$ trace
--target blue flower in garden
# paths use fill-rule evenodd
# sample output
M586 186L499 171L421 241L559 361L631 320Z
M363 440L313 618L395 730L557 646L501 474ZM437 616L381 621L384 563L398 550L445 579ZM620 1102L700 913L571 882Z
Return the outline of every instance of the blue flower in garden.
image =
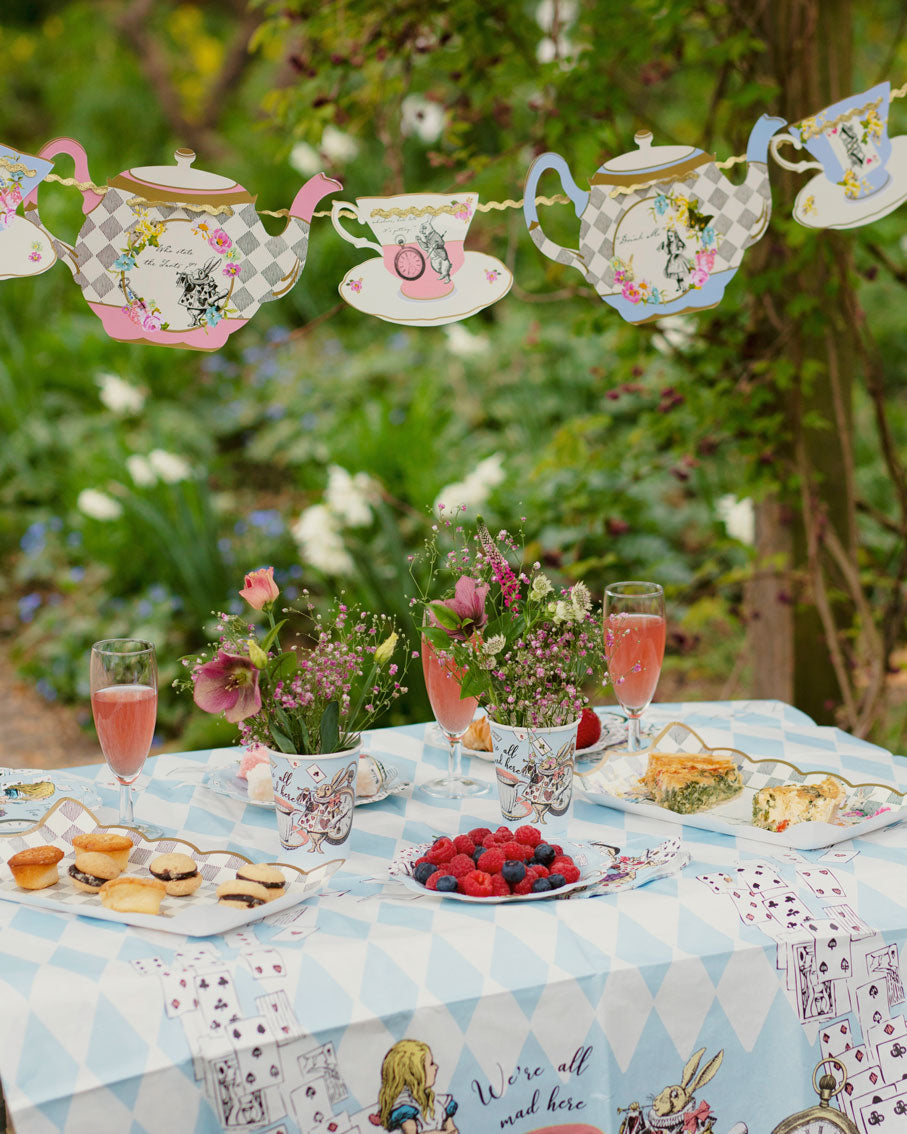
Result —
M17 606L20 621L26 623L32 621L35 613L42 603L42 596L37 592L32 592L19 599Z
M654 206L656 211L659 216L663 215L668 209L670 202L665 194L658 194L655 199Z
M716 241L716 234L713 226L709 225L703 231L702 238L704 244L708 247L714 245Z
M164 603L169 597L169 593L166 587L160 583L156 583L149 587L147 592L150 599L156 603Z
M45 549L45 536L46 526L39 521L33 523L27 528L20 541L20 548L25 554L30 556L39 554Z
M128 271L135 267L136 263L136 258L134 254L130 253L122 253L114 262L114 268L120 271Z
M35 686L36 691L47 701L52 701L56 700L58 695L55 687L47 679L42 677L36 681Z
M205 320L208 325L214 327L223 317L222 313L214 306L209 306L205 312Z
M85 576L85 568L81 566L74 566L70 568L68 575L70 582L79 583L83 581Z

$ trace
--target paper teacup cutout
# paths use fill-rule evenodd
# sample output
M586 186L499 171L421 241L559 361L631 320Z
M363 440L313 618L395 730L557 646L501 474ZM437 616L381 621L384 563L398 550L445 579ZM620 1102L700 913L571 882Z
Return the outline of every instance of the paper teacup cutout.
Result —
M418 300L436 300L451 294L455 287L453 277L465 263L464 241L478 202L478 193L446 194L419 193L384 197L356 198L356 203L334 201L331 214L332 225L341 237L356 247L373 249L381 255L385 269L405 297ZM370 240L352 235L340 222L341 211L351 212L359 223L370 228L376 240Z
M32 155L18 152L0 143L0 279L29 276L42 273L52 266L57 258L51 239L45 230L26 221L19 211L26 197L47 175L53 168L52 162Z
M803 120L789 132L775 135L770 144L772 156L783 167L793 171L820 170L828 181L840 189L842 206L861 201L885 188L889 181L888 163L893 148L887 132L890 94L890 83L886 81L862 93L850 96ZM817 161L791 162L780 153L782 143L790 143L799 150L805 148Z
M341 752L310 756L287 755L271 750L271 767L278 832L283 855L295 851L305 854L323 854L331 848L345 847L352 829L359 757L359 748Z

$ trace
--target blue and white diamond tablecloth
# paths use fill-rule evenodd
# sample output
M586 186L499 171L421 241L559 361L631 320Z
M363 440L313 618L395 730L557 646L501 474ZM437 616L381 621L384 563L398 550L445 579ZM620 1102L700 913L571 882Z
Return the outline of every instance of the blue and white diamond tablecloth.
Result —
M375 1130L530 1134L768 1134L782 1118L817 1102L810 1080L821 1057L836 1056L849 1078L836 1103L863 1134L907 1132L907 1028L901 954L907 930L907 824L826 850L798 854L683 826L692 861L681 874L615 896L480 907L415 895L387 881L387 864L402 845L501 821L495 796L457 803L430 799L417 788L445 765L445 753L423 744L423 725L371 733L365 745L417 786L356 812L350 857L320 897L226 936L198 940L0 902L0 1077L17 1134L165 1134L246 1130L274 1134L368 1134ZM657 706L653 718L685 721L709 743L907 788L907 763L776 701ZM279 857L274 814L213 793L196 781L210 753L171 754L148 762L137 813L204 848L229 848L263 860ZM569 835L611 843L635 853L678 832L660 822L577 801ZM104 767L75 770L98 789L108 809L116 805L108 771ZM212 988L235 1017L230 1036L213 1026ZM471 771L491 783L493 768L475 760Z

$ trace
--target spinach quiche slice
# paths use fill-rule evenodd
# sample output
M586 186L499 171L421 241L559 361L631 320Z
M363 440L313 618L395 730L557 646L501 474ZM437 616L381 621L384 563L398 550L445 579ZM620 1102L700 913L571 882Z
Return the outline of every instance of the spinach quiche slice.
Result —
M763 787L753 798L753 825L772 831L781 832L791 825L802 822L832 822L845 798L845 789L842 783L828 775L819 783L808 784L798 783Z
M719 756L691 756L679 754L651 753L649 758L647 770L640 782L655 803L678 813L687 814L704 811L739 795L743 788L740 772L734 760Z

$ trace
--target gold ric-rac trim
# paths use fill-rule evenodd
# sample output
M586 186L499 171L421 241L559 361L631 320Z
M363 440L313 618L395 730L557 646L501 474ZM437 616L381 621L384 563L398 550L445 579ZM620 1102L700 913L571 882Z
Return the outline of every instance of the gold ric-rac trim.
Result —
M196 213L202 213L213 216L232 216L234 212L233 208L229 205L218 207L208 204L191 204L187 202L174 200L162 201L152 201L140 196L133 196L127 200L126 204L133 208L144 208L164 205L181 208Z
M0 167L12 172L22 172L28 177L32 177L36 176L37 171L29 168L21 161L15 162L3 156L0 156Z
M370 213L370 218L387 219L413 217L448 215L454 216L462 209L451 204L438 206L410 206L405 209L397 207L386 209L380 207L373 209Z
M864 114L873 109L877 109L883 101L883 95L860 107L856 107L839 115L835 118L830 120L821 119L814 115L805 117L799 126L801 137L801 141L805 142L811 138L822 134L825 130L836 126L853 117ZM893 93L891 97L895 97Z
M0 839L21 837L40 829L49 819L54 812L67 802L74 802L88 814L100 830L131 831L139 835L142 842L149 844L163 842L174 842L188 847L198 855L222 854L236 858L253 865L255 861L238 852L222 848L205 850L185 839L174 836L163 836L153 839L146 838L138 828L122 824L101 824L93 812L82 802L72 797L64 796L59 799L45 814L30 827L16 832L0 832ZM270 861L264 864L293 870L304 877L325 866L338 862L338 867L344 863L346 859L333 859L315 863L312 870L306 870L289 863L274 861Z
M695 170L701 166L715 161L714 155L703 153L680 162L667 169L657 170L645 177L645 170L638 170L627 173L614 173L607 171L598 171L590 180L590 185L608 185L629 190L659 183L685 179ZM644 179L639 180L641 173Z

